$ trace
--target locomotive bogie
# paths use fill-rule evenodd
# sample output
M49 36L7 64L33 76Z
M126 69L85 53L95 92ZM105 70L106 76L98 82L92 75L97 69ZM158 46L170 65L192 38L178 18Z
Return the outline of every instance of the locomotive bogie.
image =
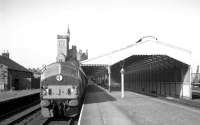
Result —
M76 99L70 99L66 100L62 99L53 99L51 100L41 100L41 111L43 116L47 118L53 117L59 115L71 117L76 115L78 114L78 110L80 107L79 108L80 100Z
M45 108L47 107L42 107L41 109L41 113L43 117L47 118L54 117L53 109Z
M50 101L48 100L41 100L40 104L42 108L43 107L48 107L50 105Z

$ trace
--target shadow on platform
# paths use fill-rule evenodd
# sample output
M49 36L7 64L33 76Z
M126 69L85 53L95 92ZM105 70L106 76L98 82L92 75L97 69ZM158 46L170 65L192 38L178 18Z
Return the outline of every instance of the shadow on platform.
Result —
M91 85L88 85L86 94L85 99L85 104L98 103L106 102L111 101L116 101L116 99L108 94L107 93L106 91L105 91L93 84L89 84Z

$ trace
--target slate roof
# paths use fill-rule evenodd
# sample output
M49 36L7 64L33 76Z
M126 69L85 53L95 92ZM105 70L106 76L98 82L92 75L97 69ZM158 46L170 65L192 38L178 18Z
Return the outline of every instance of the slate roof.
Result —
M30 71L21 65L7 57L1 56L0 54L0 64L4 64L4 65L8 66L8 69L13 70L22 71L26 72L30 72Z

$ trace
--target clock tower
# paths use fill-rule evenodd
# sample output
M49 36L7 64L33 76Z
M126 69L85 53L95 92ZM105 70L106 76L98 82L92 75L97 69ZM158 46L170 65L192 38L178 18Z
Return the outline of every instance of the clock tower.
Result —
M56 57L57 62L65 62L67 59L69 55L69 48L70 34L69 26L68 25L68 30L66 35L57 35L57 59Z

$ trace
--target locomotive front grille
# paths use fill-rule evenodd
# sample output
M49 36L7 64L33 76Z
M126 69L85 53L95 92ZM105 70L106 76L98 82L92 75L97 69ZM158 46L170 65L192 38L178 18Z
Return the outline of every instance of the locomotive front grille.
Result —
M69 99L67 98L72 99L77 98L78 94L78 89L77 87L69 86L55 86L51 85L53 86L49 86L41 91L43 91L43 99Z

